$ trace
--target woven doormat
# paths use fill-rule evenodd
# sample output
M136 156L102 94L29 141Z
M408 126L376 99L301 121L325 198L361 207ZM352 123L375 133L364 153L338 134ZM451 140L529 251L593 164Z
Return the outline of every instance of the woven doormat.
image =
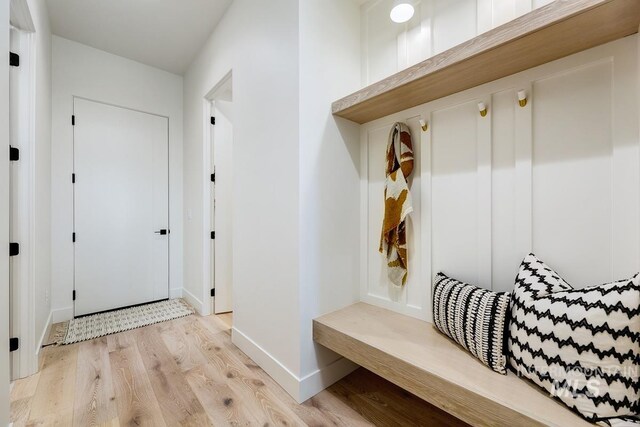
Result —
M194 313L194 309L181 299L175 299L150 304L77 318L68 322L67 327L59 332L57 344L64 345L75 343L133 329L190 315Z

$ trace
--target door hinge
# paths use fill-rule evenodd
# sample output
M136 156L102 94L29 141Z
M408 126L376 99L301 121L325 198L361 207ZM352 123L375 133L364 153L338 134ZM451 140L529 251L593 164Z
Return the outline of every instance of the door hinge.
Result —
M13 241L10 245L9 255L11 256L15 256L19 255L20 251L20 248L19 243L14 243Z
M72 182L74 185L76 181L76 177L75 173L72 173Z
M72 242L74 242L75 244L76 240L76 234L74 231L72 234Z
M72 115L72 119L71 120L72 126L75 126L75 115Z
M10 52L10 66L20 67L19 66L19 62L20 63L18 54L13 52Z
M20 156L20 152L18 148L17 148L10 146L10 161L18 161Z
M215 182L215 173L212 173L211 176L211 182Z
M72 292L72 300L75 301L76 299L76 292L74 289Z
M216 119L215 117L211 117L211 125L215 125L216 123Z
M211 234L211 239L215 239L215 231L212 231Z
M211 297L215 297L215 288L214 288L212 289L211 290Z
M19 349L19 338L15 337L9 339L9 351L12 352L13 352Z

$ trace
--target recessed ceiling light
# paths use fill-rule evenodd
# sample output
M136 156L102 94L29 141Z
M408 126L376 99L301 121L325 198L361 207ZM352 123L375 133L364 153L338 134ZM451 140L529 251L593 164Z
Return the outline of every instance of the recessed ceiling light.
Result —
M413 16L415 11L413 5L406 1L396 0L390 13L391 20L397 23L403 23L409 21Z

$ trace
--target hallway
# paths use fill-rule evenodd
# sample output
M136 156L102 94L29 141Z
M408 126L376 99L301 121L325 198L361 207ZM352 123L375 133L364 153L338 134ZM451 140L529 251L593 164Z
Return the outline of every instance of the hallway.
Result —
M41 372L33 376L16 382L11 395L11 415L14 426L51 425L68 426L191 425L195 426L220 425L219 420L227 420L223 425L335 425L340 426L393 425L463 425L459 421L365 370L360 369L300 406L274 381L231 342L230 319L224 316L199 317L195 315L68 346L51 346L44 349Z

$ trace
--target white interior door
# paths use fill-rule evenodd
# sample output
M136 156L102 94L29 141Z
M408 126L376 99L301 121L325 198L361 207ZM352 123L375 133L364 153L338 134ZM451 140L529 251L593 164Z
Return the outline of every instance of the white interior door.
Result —
M9 278L9 154L8 146L10 142L9 135L9 64L5 61L0 67L0 117L0 247L0 425L9 425L9 377L10 373L9 342L9 291L7 282ZM9 20L9 2L0 2L0 50L6 52L10 49L8 28Z
M9 100L10 112L10 145L13 149L14 161L10 161L10 240L19 244L19 255L10 258L10 336L19 338L20 345L17 350L11 353L12 379L22 378L35 372L37 363L32 350L35 346L35 316L32 310L33 292L32 255L36 249L33 244L33 189L34 181L32 141L32 108L30 95L32 91L32 76L30 64L31 39L29 34L14 27L10 31L10 51L19 54L18 66L11 66L9 82L10 90ZM48 294L44 294L44 300L48 299Z
M25 236L22 235L21 222L21 215L26 215L26 212L21 212L20 200L21 190L22 162L11 161L9 165L9 237L11 242L22 243L22 250L24 251ZM9 126L10 146L15 149L22 150L21 154L24 158L25 151L22 144L20 108L21 94L21 75L24 67L10 66L9 71ZM23 257L11 257L9 263L9 332L11 337L19 337L20 333L19 326L19 283L23 270ZM11 362L11 380L19 378L20 366L20 359L17 352L12 352L10 356ZM10 29L10 52L21 54L20 41L17 29Z
M168 212L168 118L78 98L74 98L74 167L75 173L74 196L75 250L75 316L79 316L168 298L169 219Z
M212 190L213 210L213 222L216 238L212 241L213 267L212 275L215 289L214 310L215 314L230 312L232 311L232 220L232 150L233 132L231 114L231 102L219 100L215 102L212 109L216 121L212 133L212 162L215 172L215 180Z

